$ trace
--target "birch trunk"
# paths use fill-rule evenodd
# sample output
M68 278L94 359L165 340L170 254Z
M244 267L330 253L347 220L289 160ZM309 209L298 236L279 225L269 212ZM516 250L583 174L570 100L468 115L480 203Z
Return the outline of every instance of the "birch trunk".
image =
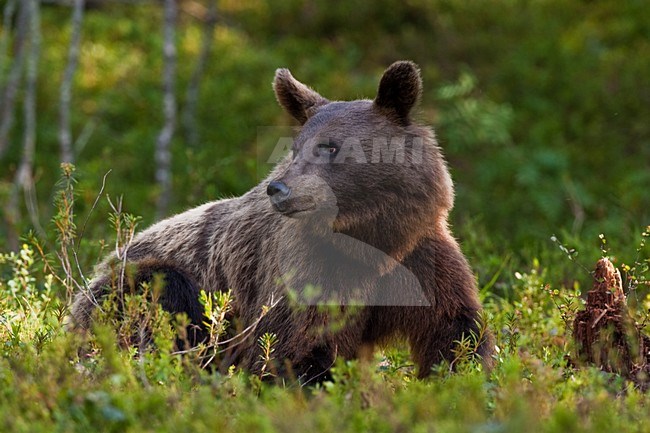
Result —
M174 133L176 121L175 76L176 72L176 60L175 31L177 16L177 6L175 0L164 0L164 37L163 56L164 60L163 81L164 94L163 103L164 124L157 138L155 154L156 172L156 180L159 190L156 208L157 217L162 217L167 213L171 197L171 142Z
M16 97L19 89L25 62L26 42L28 38L29 16L29 7L27 2L21 2L18 13L16 28L14 59L9 70L8 75L2 84L1 95L0 120L0 158L2 157L9 145L9 135L14 122ZM5 8L5 14L12 11ZM10 27L4 28L8 32Z
M9 230L8 237L9 247L14 250L18 248L18 242L20 214L20 191L24 193L25 204L33 227L40 234L44 233L40 224L34 186L33 169L36 146L36 90L41 42L39 0L24 0L21 6L25 11L27 22L28 32L29 50L26 54L26 77L24 101L24 121L23 152L20 164L16 173L12 190L7 206L7 213L8 221L13 223L13 230Z
M85 4L85 0L74 0L71 28L71 36L66 67L64 72L60 89L59 133L60 149L60 156L61 162L74 163L74 154L72 146L72 136L70 122L70 118L73 80L78 63L81 37L81 31Z

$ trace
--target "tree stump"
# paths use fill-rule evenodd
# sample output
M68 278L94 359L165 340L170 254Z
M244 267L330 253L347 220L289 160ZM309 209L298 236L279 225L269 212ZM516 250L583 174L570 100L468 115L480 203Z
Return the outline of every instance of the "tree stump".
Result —
M592 364L607 372L617 373L631 380L642 389L646 390L650 385L650 338L641 333L627 309L626 297L623 291L620 273L607 258L598 260L595 271L593 287L587 294L586 308L577 313L574 323L573 335L576 343L578 363Z

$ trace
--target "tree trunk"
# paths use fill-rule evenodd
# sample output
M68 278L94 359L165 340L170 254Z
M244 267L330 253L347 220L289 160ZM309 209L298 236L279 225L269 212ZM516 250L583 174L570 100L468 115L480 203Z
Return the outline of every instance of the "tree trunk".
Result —
M6 67L5 62L8 58L8 51L9 37L11 30L12 22L16 7L16 0L8 0L5 5L3 10L2 35L0 38L0 88L4 87L5 79L5 69Z
M176 62L175 30L177 15L177 6L175 0L164 0L164 37L163 56L164 60L163 83L164 91L163 106L164 124L157 138L155 154L156 170L156 179L159 190L156 208L157 217L162 217L167 213L171 197L171 142L174 133L176 121L175 78Z
M38 74L38 65L41 43L39 4L39 0L24 0L21 6L25 11L28 29L29 50L26 55L26 80L24 102L24 123L23 152L20 164L16 173L13 186L7 207L8 220L13 223L13 230L9 231L8 241L10 249L17 249L19 229L18 224L20 218L20 191L24 192L25 202L32 225L40 235L44 233L39 220L37 203L35 192L33 174L33 168L36 144L36 89Z
M68 54L67 64L64 72L60 90L59 134L60 144L60 156L61 162L74 163L74 153L72 147L72 136L70 122L70 108L72 96L72 86L74 76L78 63L84 7L85 7L85 0L74 0L71 28L71 36Z
M2 97L0 111L0 159L8 147L9 134L13 125L14 119L14 112L15 102L25 61L25 42L28 37L29 17L29 8L26 2L21 2L20 5L16 27L16 33L14 47L14 59L6 79L1 90ZM5 8L5 13L12 11ZM10 27L4 29L8 32Z

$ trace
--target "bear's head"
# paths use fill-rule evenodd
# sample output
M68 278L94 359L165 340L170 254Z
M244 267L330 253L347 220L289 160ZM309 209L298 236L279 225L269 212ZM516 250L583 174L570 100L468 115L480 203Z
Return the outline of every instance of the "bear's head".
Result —
M440 225L446 225L447 215L453 204L453 188L447 168L431 129L413 123L411 113L422 93L422 82L418 67L410 61L400 61L391 65L383 74L374 100L330 101L295 79L287 69L277 69L273 85L277 99L282 107L302 125L293 143L292 153L278 166L266 188L275 211L291 218L298 218L325 211L334 231L348 234L396 256L404 255L427 232L435 233Z

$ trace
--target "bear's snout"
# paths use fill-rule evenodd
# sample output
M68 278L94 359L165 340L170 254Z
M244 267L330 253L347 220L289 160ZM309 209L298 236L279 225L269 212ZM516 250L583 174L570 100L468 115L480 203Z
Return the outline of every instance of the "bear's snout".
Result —
M280 181L271 181L267 187L267 193L269 196L272 203L278 210L282 210L283 204L289 197L291 194L291 190L284 182Z

